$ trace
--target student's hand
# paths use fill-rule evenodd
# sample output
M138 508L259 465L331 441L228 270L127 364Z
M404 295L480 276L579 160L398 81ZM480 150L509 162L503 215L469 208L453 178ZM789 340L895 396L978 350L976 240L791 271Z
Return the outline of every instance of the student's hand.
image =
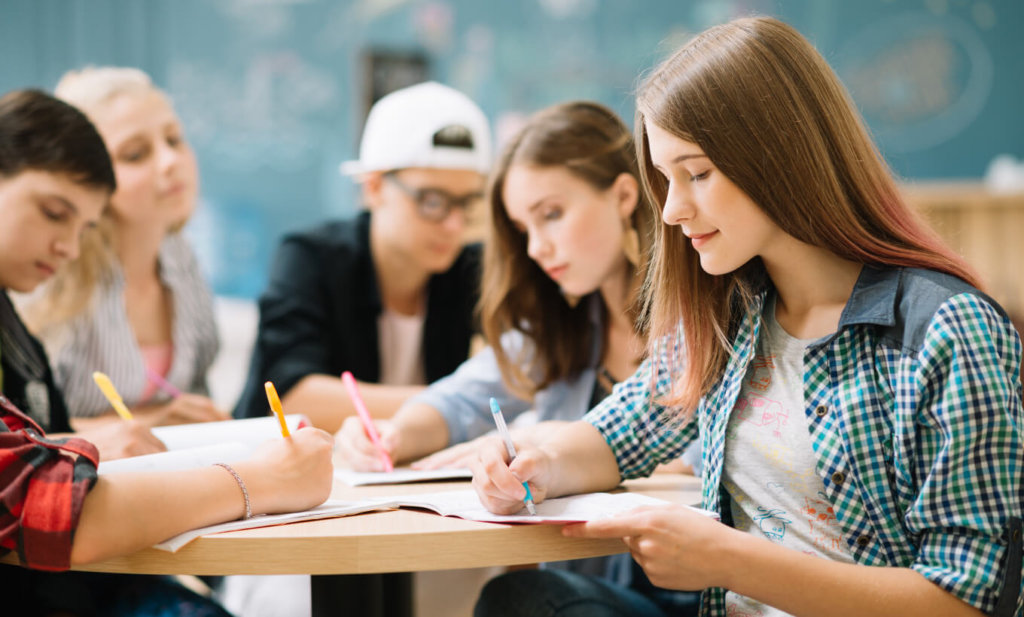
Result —
M271 440L261 445L249 459L236 465L237 470L247 484L254 513L273 513L305 510L321 504L329 497L333 482L332 437L324 431L310 426L291 433L291 437Z
M743 541L743 534L709 517L677 504L662 506L641 507L621 515L563 527L562 534L570 537L593 538L621 538L638 564L642 567L652 583L659 587L680 590L695 590L722 585L721 573L715 573L714 565L721 562L725 543L734 540Z
M543 449L533 446L526 446L520 449L520 444L516 443L518 456L509 465L507 451L503 441L498 436L489 436L479 439L480 443L472 460L473 485L483 505L490 511L497 514L512 514L521 510L526 491L521 483L528 482L535 503L541 503L547 495L553 465L550 457Z
M356 416L350 416L345 419L335 438L338 456L356 471L370 471L374 472L385 471L384 465L381 459L377 448L367 434L360 419ZM394 454L402 438L397 426L389 420L375 420L374 425L388 454L395 463Z
M470 441L457 444L439 451L431 455L414 462L410 466L414 469L431 470L445 468L471 468L473 460L477 458L477 452L485 438L481 437Z
M175 398L166 404L143 407L133 412L138 414L141 421L147 423L151 426L158 426L229 420L229 416L215 406L210 398L202 395L186 393Z
M90 428L77 432L78 436L94 444L99 451L101 461L105 461L166 451L166 446L152 434L148 425L137 420L123 421L118 418L117 420L94 425Z

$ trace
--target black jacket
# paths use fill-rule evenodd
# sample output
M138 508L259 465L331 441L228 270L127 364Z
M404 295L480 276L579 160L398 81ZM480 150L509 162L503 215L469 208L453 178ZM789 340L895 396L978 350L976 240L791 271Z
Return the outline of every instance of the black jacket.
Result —
M28 332L5 291L0 291L0 362L3 377L2 390L4 395L19 409L31 417L46 433L62 433L71 431L65 401L55 382L51 367L44 349L40 342Z
M260 319L247 382L234 412L235 417L258 417L269 413L263 383L271 380L282 395L308 374L338 375L348 369L359 380L375 384L380 376L377 320L382 308L370 246L369 232L370 214L364 212L353 220L332 222L284 238L272 265L268 287L259 300ZM427 313L424 328L425 377L430 383L452 372L467 357L474 328L473 313L479 292L480 246L466 246L448 271L432 276L428 283Z

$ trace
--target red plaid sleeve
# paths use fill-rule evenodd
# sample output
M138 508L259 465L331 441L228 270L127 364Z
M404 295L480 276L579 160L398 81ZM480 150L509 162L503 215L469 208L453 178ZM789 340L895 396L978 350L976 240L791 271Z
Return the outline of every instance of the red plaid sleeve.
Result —
M0 394L0 511L0 555L16 550L23 565L41 570L65 570L69 568L72 540L86 495L96 481L97 450L91 443L77 438L47 440L39 426Z

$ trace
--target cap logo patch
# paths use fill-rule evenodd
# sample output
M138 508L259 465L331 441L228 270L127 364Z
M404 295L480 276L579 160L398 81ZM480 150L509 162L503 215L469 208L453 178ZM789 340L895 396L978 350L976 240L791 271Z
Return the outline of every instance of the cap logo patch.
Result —
M471 150L474 148L473 137L469 128L463 125L454 124L443 127L433 134L433 145L441 147L461 148Z

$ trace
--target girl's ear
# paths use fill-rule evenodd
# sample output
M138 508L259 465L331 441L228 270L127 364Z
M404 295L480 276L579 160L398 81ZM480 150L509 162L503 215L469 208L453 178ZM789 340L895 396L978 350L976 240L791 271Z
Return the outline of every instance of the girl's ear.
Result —
M615 197L619 211L620 218L624 219L628 218L632 215L638 204L639 194L639 184L637 179L631 174L623 172L614 181L610 189Z
M383 184L383 174L380 172L369 172L362 175L359 179L362 189L361 188L363 202L367 209L374 210L382 201L381 193Z

